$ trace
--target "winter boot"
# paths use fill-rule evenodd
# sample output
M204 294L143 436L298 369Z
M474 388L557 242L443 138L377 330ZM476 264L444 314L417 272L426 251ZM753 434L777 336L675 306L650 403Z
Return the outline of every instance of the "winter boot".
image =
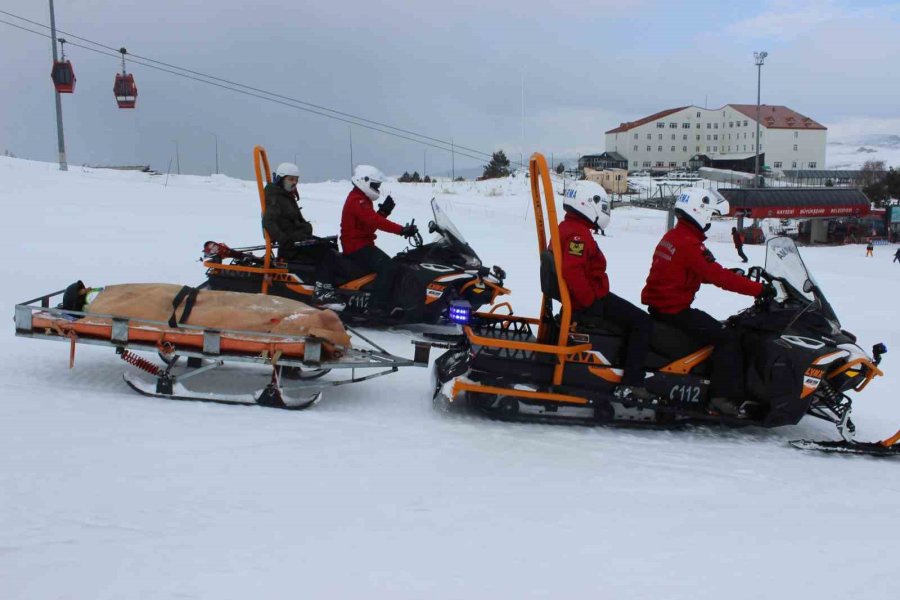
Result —
M341 298L336 294L333 285L319 282L316 282L313 294L313 300L316 304L323 305L334 305L338 304L343 305Z
M616 387L614 394L618 399L635 401L639 403L649 403L654 399L654 395L643 386L627 385L622 384Z
M710 399L710 406L714 411L723 416L739 418L745 418L746 414L741 409L739 403L724 397L715 397Z

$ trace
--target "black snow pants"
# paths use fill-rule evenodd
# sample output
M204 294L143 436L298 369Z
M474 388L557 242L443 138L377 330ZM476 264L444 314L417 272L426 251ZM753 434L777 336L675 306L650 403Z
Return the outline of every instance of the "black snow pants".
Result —
M650 317L645 311L616 295L611 293L597 300L589 307L580 313L623 324L627 331L625 362L622 383L631 386L645 386L645 362L648 351L652 329L652 322Z
M689 308L681 312L673 314L666 314L651 310L652 318L678 328L700 343L714 345L712 356L711 397L722 397L740 401L744 393L744 376L743 361L738 334L710 315L698 309Z
M346 259L353 263L355 267L362 269L367 273L376 273L377 277L372 292L372 301L375 307L389 309L393 306L388 306L396 273L396 265L386 253L373 245L362 248L350 254L344 255Z
M738 253L742 260L742 262L746 263L748 262L748 258L745 254L743 250L743 246L742 244L740 245L736 245L737 254Z
M340 274L340 267L337 252L330 244L322 244L279 248L278 257L285 260L307 263L315 265L315 282L334 285Z

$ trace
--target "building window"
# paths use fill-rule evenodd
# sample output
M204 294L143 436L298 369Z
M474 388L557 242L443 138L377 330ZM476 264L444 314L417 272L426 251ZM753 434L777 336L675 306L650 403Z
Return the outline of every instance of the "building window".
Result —
M682 138L684 142L685 141L689 138L688 137L687 134L683 134Z
M696 136L696 141L700 141L701 140L701 136L699 135Z
M699 152L700 152L700 146L696 146L696 150L694 151Z
M673 161L672 161L670 162L669 163L669 167L676 167L677 165L677 163Z
M792 168L795 169L797 168L797 163L798 162L794 161L792 163Z
M743 145L743 151L747 151L747 146L745 145Z
M643 163L643 167L649 167L651 166L651 162L649 161L644 161Z
M713 146L713 152L718 152L718 148L717 146Z
M699 123L697 123L696 126L696 128L699 128L697 129L701 128L701 124Z
M676 129L678 128L678 124L675 122L671 122L669 125L670 128L674 128Z
M636 132L634 135L634 139L638 139L638 135Z
M751 132L751 138L754 138L755 136L755 132Z
M729 144L727 151L729 152L731 151L731 147Z
M718 135L716 134L713 135L713 140L717 141L718 139Z
M652 146L647 145L649 146L647 146L647 150L648 152L652 151Z
M660 161L657 161L656 164L657 167L662 167L664 166L664 162Z
M748 121L746 120L744 120L743 123L744 126L747 126L748 125Z
M691 124L689 123L682 123L682 128L685 129L689 129L691 128Z
M658 139L661 140L663 139L663 134L658 134Z
M709 141L711 140L711 135L709 134L706 135L706 140Z
M683 146L682 150L683 152L687 152L687 146Z
M733 128L733 122L729 122L729 128Z
M687 162L685 161L682 162L682 167L686 167L687 166Z
M796 151L798 150L798 145L796 144L793 145L793 150Z
M676 146L671 146L671 150L669 151L674 152L676 151Z
M774 163L774 167L777 168L781 168L783 163L781 161L777 161L775 162Z
M817 167L817 163L815 162L810 162L809 161L808 166L810 169L814 169Z
M714 123L714 129L718 129L718 123Z
M746 131L743 135L743 139L747 139L747 134Z
M632 165L633 167L637 167L638 165L638 161L632 161Z
M663 151L663 147L662 146L658 146L658 151L661 152Z
M652 134L647 134L647 139L650 140L652 139Z
M665 128L665 122L657 122L657 128Z
M701 113L699 112L697 112L696 115L697 118L701 118Z
M706 151L707 153L710 152L710 146L707 145L706 147Z
M794 137L797 138L799 137L799 132L795 131L794 133Z
M672 140L675 140L676 138L676 134L672 134L671 137Z
M711 123L707 123L706 129L711 129L712 124Z
M633 148L634 151L637 151L638 150L638 146L636 144Z

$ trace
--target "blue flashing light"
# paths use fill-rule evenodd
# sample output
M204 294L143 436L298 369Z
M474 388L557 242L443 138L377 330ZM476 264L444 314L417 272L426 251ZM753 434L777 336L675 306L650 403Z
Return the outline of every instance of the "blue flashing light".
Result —
M464 325L470 322L472 311L472 307L469 301L465 300L453 300L448 308L448 317L451 322Z

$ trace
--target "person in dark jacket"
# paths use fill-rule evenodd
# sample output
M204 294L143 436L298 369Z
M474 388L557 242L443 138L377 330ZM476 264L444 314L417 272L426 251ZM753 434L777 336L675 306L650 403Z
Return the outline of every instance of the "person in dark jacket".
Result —
M900 249L898 249L895 254L893 262L900 262Z
M273 181L265 186L265 211L263 217L263 226L271 241L277 244L279 258L288 261L309 262L315 264L316 287L314 293L314 300L321 303L338 301L333 290L337 267L334 250L326 243L317 241L313 234L313 225L303 217L299 204L298 184L299 180L299 168L293 163L280 163L273 174Z
M389 312L395 307L388 306L390 293L394 282L395 267L389 256L375 245L376 231L382 231L406 237L414 236L419 231L415 225L402 226L388 219L395 205L393 200L389 195L376 211L373 202L380 197L380 189L384 179L383 174L373 166L361 165L356 167L352 178L353 188L348 195L343 208L341 222L341 241L343 256L368 273L375 272L377 277L372 294L373 309Z
M732 227L732 234L733 242L738 253L741 258L743 263L747 263L748 259L743 250L743 235L738 231L736 227Z
M563 278L569 291L573 312L600 318L624 325L627 331L627 339L622 380L616 391L619 397L648 400L653 396L645 387L645 360L648 352L652 325L649 315L643 310L611 292L606 271L607 261L592 234L605 229L610 221L609 205L604 189L593 182L580 181L567 191L563 206L566 214L558 229L560 240L562 271Z
M690 307L702 283L712 284L726 290L754 297L774 295L774 290L770 286L755 282L721 266L704 244L713 214L727 214L728 202L716 193L700 188L688 188L682 192L674 205L678 221L677 225L665 234L655 249L650 272L641 296L642 303L648 305L652 317L680 329L702 344L714 344L710 397L712 407L724 415L741 416L739 408L743 391L743 371L739 340L735 332L706 312Z

